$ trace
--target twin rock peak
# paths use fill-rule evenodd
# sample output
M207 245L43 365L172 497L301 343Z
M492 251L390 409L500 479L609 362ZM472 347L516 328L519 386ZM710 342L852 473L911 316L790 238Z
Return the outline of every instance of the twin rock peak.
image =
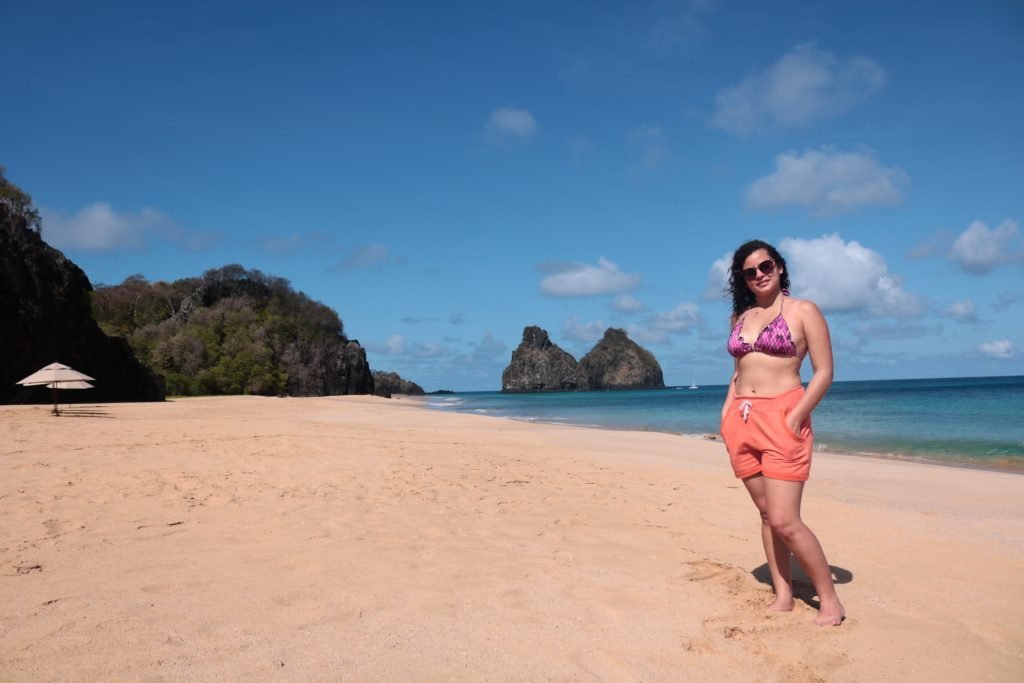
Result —
M579 361L551 341L546 331L536 326L529 326L524 329L522 342L513 353L510 364L505 368L502 378L502 391L508 393L617 390L664 388L662 369L653 354L632 341L623 329L608 328L602 339Z

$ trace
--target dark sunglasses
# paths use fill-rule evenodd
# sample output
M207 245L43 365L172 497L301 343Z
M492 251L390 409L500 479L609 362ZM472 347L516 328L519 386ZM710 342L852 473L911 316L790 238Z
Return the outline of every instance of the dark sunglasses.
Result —
M765 275L770 275L775 271L776 265L772 259L768 259L758 264L756 267L746 268L741 270L741 273L746 280L752 280L756 278L759 271Z

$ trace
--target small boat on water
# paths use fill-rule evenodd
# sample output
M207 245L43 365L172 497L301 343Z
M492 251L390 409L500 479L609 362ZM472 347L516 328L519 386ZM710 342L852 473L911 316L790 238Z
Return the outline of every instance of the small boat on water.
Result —
M699 386L692 382L690 386L689 385L689 389L694 390L700 389L699 388Z

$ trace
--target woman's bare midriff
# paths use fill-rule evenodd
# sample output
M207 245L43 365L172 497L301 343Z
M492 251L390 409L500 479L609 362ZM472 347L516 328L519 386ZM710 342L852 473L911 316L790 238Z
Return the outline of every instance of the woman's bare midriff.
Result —
M771 397L780 395L801 385L801 378L799 373L802 357L776 357L756 352L751 352L742 357L738 362L735 390L735 396L754 396Z

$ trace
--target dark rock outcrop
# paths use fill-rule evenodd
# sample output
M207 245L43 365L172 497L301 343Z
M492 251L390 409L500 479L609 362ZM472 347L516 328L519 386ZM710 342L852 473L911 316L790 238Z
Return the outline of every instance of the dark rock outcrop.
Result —
M510 393L639 389L664 388L663 373L655 357L630 339L624 330L613 328L606 330L604 336L579 363L569 354L551 342L546 331L536 326L524 328L523 341L513 353L511 362L504 370L502 378L502 391Z
M407 395L425 395L424 390L416 383L402 378L396 373L393 372L373 371L374 386L375 384L374 393L378 396L389 397L394 394Z
M374 393L374 381L366 358L365 349L355 340L332 339L327 341L296 340L288 345L281 356L281 362L289 368L286 389L287 394L293 396L320 396Z
M38 387L27 389L14 383L51 362L60 362L97 379L93 388L82 397L91 402L134 401L157 401L165 399L162 380L137 360L125 340L106 336L93 319L89 297L92 287L85 273L59 251L47 245L32 227L32 218L12 202L0 199L0 353L0 403L23 402L46 402L52 400L49 391ZM0 183L6 182L0 173Z
M536 326L529 326L524 329L522 342L513 353L510 364L505 368L502 378L502 392L513 393L586 390L588 386L574 357L550 341L546 331Z
M357 340L348 340L333 359L332 367L328 379L327 395L373 394L375 389L373 376L366 358L366 352Z
M610 390L664 388L662 369L653 355L630 339L623 329L609 328L603 337L579 363L582 374L586 377L589 388L593 390Z

